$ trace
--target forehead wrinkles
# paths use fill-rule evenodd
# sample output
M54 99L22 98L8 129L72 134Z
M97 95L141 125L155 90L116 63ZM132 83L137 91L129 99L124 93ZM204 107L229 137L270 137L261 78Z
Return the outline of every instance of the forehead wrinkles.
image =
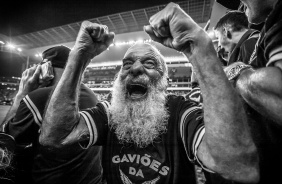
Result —
M159 51L156 48L149 44L136 44L128 49L124 56L124 59L131 59L135 61L139 60L143 58L152 58L157 62L157 66L158 70L165 71L166 71L166 67L164 62L165 62L163 57Z

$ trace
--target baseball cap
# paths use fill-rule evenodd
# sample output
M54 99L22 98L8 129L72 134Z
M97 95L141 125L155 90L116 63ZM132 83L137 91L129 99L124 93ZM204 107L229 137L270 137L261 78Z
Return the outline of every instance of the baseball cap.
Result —
M58 46L52 47L46 50L42 53L42 58L43 60L46 59L49 61L51 61L52 66L55 67L60 68L64 68L67 62L69 54L71 50L71 49L63 45ZM41 64L44 63L42 60Z

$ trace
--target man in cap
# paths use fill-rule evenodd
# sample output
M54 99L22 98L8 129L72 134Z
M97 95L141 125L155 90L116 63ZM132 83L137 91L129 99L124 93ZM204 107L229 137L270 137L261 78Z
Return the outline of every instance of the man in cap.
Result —
M38 140L42 122L45 107L48 102L48 97L52 92L53 86L57 84L61 77L68 58L70 50L68 47L62 45L49 48L42 53L43 61L40 63L41 67L41 78L38 74L37 83L49 81L48 87L39 88L27 94L22 100L14 118L7 123L4 128L5 131L14 137L18 148L17 157L17 171L16 180L21 183L26 179L32 183L70 183L77 184L81 183L85 184L100 183L102 178L101 159L101 147L96 146L88 150L83 149L77 144L70 145L66 149L58 151L47 150L38 143ZM92 91L82 83L79 86L80 93L79 108L88 108L96 105L98 101L96 97Z
M167 95L167 85L168 70L164 58L155 47L147 43L138 43L129 48L122 59L122 65L114 84L111 103L103 102L99 103L94 107L80 111L77 106L78 98L78 88L84 70L90 62L92 58L106 50L113 41L114 34L108 31L107 26L97 24L86 21L82 23L74 47L71 52L64 74L54 90L44 116L39 140L41 144L60 150L74 143L78 143L85 148L89 148L94 145L104 145L103 166L108 184L152 183L175 184L186 182L196 184L194 167L191 162L198 163L211 172L215 172L228 179L243 182L257 182L259 178L258 171L258 159L256 149L249 132L246 115L238 96L227 79L219 62L211 40L205 31L198 25L176 4L170 3L162 10L150 18L150 25L145 27L145 31L149 34L152 39L166 46L182 52L192 63L202 90L205 111L203 112L202 106L181 96Z

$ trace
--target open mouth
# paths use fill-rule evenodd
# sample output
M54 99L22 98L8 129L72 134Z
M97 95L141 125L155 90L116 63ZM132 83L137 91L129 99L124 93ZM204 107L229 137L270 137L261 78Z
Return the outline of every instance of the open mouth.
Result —
M147 95L147 90L148 90L147 86L146 86L142 84L128 84L127 86L128 96L132 99L139 99L143 97L145 97L146 93Z

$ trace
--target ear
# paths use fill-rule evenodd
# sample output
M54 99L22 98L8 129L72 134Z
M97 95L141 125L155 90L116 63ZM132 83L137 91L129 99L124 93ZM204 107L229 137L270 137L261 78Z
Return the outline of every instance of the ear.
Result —
M233 38L232 37L230 30L229 30L225 27L223 27L223 32L224 36L228 38L229 39Z
M230 31L228 29L227 32L227 37L228 39L232 39L232 35Z

